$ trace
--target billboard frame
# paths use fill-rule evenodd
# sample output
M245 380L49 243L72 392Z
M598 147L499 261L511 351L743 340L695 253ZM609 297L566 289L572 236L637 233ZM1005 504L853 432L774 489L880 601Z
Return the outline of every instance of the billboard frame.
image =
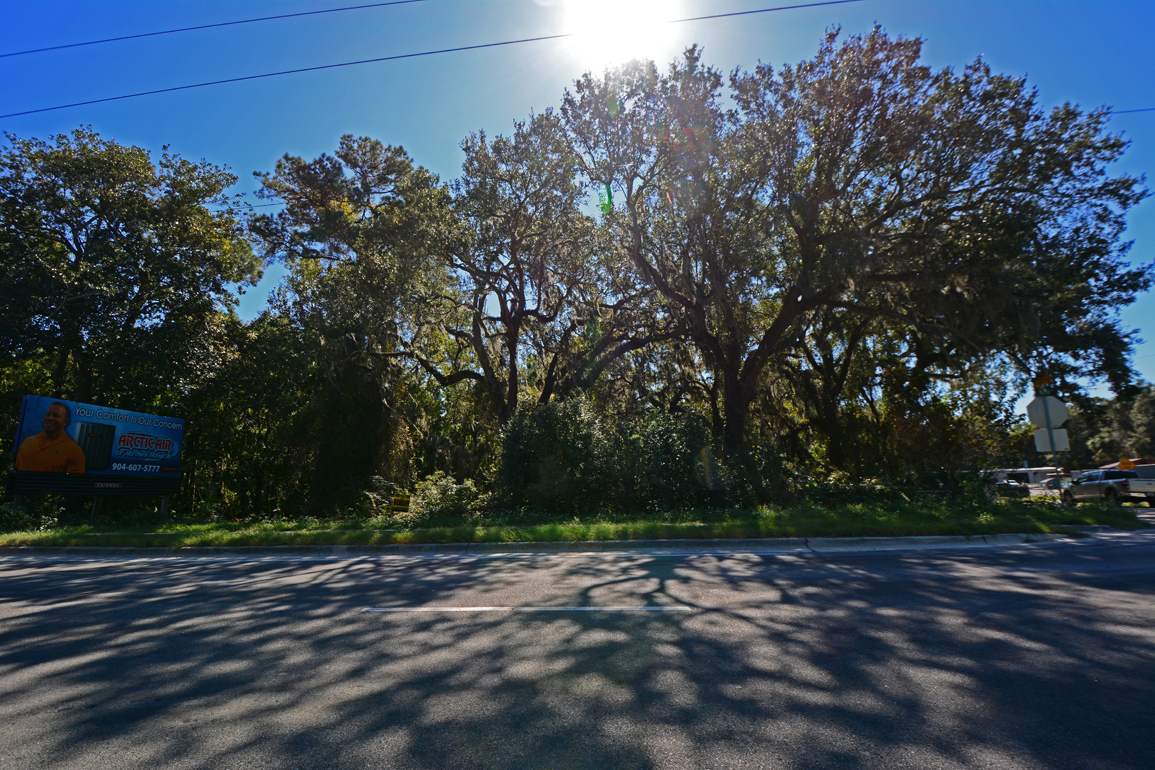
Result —
M42 493L66 495L160 495L166 498L178 491L185 420L43 396L27 395L23 397L12 455L13 493L19 496ZM40 434L34 434L35 427L25 425L46 401L64 404L69 410L69 420L63 431L85 461L91 452L97 462L97 469L73 472L19 469L17 460L23 441ZM85 432L80 441L88 441L89 451L80 450L73 434L83 427ZM156 459L140 462L141 454L165 446L169 454L165 457L163 451L155 451ZM130 454L119 455L120 450Z

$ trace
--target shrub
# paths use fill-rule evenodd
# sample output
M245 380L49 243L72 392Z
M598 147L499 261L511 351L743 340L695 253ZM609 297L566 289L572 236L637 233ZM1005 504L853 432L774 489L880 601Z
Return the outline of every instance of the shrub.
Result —
M551 514L567 514L599 510L612 496L611 491L618 486L611 464L612 440L590 405L583 398L554 402L528 410L519 410L511 419L502 433L502 453L497 482L497 501L518 509L529 508Z
M833 508L850 504L896 504L909 502L909 496L900 488L878 479L858 479L843 471L835 471L825 475L810 475L800 474L794 481L794 490L801 499L828 508Z
M63 517L65 512L64 508L47 499L36 502L30 502L19 505L9 502L0 505L0 530L5 532L44 531L56 528Z
M380 476L373 475L369 479L369 488L362 492L364 509L363 513L371 517L380 515L390 509L392 499L397 487Z
M502 439L502 452L495 496L497 504L558 515L597 512L608 509L665 511L725 504L732 491L731 478L711 445L708 425L696 414L674 415L653 412L614 429L605 424L586 401L578 399L519 411L506 427Z
M719 505L724 503L729 485L728 475L711 444L709 428L697 414L671 415L667 413L651 413L640 418L627 428L630 432L619 444L615 453L616 465L624 482L622 490L622 502L634 508L658 510Z
M466 515L477 505L480 496L472 480L467 479L459 485L453 478L442 471L437 471L416 484L410 503L410 513L416 516L455 515Z

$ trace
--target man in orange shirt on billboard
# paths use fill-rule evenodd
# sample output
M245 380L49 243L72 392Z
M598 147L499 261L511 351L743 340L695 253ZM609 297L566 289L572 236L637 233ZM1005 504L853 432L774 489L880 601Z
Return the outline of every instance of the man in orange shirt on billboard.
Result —
M86 459L82 448L64 431L71 421L71 412L66 404L56 401L47 409L42 422L43 432L25 439L21 444L18 451L15 464L15 470L26 471L76 473L85 473Z

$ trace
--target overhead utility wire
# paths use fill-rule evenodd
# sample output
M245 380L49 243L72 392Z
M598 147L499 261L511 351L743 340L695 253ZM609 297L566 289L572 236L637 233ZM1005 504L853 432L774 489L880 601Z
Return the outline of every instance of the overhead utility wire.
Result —
M67 44L58 45L0 54L0 58L4 58L64 49L73 48L178 33L235 25L246 24L281 19L323 14L390 6L420 2L425 0L394 0L390 2L383 2L354 6L278 15L217 23L159 31Z
M103 98L0 115L0 119L39 113L164 93L314 71L458 52L514 45L525 43L562 39L579 34L570 32L536 37L397 55L324 65L314 66L248 76L237 77ZM827 0L819 2L673 20L668 23L679 23L796 9L859 2L864 0Z

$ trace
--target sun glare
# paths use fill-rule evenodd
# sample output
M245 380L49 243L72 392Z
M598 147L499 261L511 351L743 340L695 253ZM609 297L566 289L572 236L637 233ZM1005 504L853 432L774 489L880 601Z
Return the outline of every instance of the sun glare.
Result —
M594 69L636 58L651 58L661 62L669 57L668 47L673 41L673 25L668 23L677 17L680 3L675 0L565 0L565 31L575 35L568 39L571 52L586 66Z

